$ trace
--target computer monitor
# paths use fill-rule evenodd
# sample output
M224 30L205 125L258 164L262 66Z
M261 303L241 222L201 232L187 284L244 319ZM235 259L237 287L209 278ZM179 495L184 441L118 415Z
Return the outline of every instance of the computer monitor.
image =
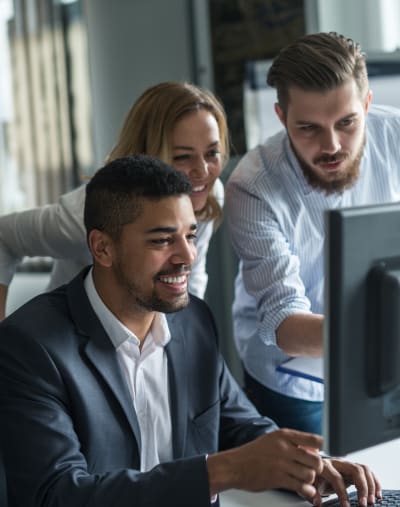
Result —
M390 440L400 436L400 203L394 203L332 210L326 211L325 276L324 373L325 407L324 412L324 433L325 451L332 455L342 455Z

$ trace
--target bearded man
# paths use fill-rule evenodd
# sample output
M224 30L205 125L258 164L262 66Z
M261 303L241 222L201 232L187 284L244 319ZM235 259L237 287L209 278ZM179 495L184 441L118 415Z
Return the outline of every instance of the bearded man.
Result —
M400 143L400 111L389 107L371 105L372 93L369 87L365 56L356 42L336 33L318 33L304 36L283 49L274 60L268 74L267 83L278 91L275 110L285 129L245 155L229 179L227 190L227 213L233 244L240 261L233 307L234 337L244 368L246 392L261 413L267 413L282 426L321 433L323 385L279 371L279 365L294 356L322 357L323 315L323 285L324 211L328 209L397 201L400 197L399 147Z

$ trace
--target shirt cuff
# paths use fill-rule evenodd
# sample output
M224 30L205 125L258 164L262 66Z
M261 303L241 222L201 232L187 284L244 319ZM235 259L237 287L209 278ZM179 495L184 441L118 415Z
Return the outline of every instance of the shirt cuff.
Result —
M210 499L210 503L213 504L217 501L218 497L218 494L213 495ZM207 463L208 455L208 454L206 454L205 459L206 457L206 461Z

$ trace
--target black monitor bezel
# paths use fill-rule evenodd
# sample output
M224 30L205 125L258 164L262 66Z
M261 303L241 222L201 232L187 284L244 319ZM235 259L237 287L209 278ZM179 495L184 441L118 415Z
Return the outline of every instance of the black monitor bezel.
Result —
M324 447L326 452L335 455L342 455L390 440L400 436L400 387L395 387L384 393L371 389L371 375L367 374L371 366L371 336L368 332L369 327L371 286L369 280L371 270L383 262L396 263L400 262L400 202L329 210L325 214L326 237L325 246L324 388L325 396L324 419Z

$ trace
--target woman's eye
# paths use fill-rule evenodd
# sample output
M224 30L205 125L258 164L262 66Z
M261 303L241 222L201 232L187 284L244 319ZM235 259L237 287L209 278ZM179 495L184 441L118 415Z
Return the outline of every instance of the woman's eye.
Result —
M183 155L176 155L173 157L173 161L177 162L189 160L190 156L186 154L181 154Z
M217 150L213 150L207 153L207 157L211 158L215 158L219 156L220 154L221 153Z

